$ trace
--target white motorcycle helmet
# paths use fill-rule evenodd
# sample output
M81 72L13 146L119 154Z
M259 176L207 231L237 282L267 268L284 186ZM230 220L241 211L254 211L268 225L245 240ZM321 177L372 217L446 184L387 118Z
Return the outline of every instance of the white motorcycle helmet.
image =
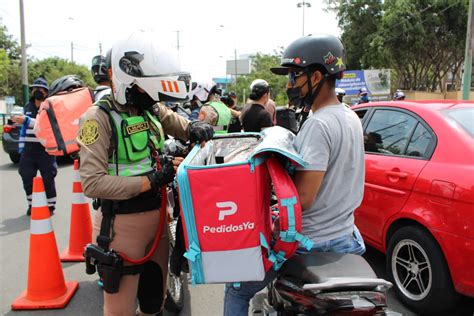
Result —
M212 89L216 84L213 82L194 82L193 81L191 90L189 94L189 99L192 100L195 96L200 102L204 103L208 101L207 100Z
M177 50L176 50L160 41L158 34L148 31L136 31L127 37L115 43L108 54L107 58L112 70L112 88L114 100L121 105L127 105L127 94L129 89L136 85L142 89L155 101L186 101L190 88L190 74L186 72L182 72Z

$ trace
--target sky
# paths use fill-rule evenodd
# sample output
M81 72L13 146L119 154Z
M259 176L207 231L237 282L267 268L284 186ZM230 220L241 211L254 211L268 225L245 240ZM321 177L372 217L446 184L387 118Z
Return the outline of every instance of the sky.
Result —
M215 77L226 77L226 60L233 60L235 49L238 56L258 53L272 53L303 35L303 10L297 7L298 0L166 0L83 0L79 1L59 0L23 0L25 12L26 41L30 46L27 51L28 55L41 59L53 56L71 59L71 41L74 46L73 55L74 61L89 67L92 57L99 54L99 43L101 43L103 54L120 38L138 29L152 30L175 47L177 46L177 31L179 31L179 52L183 70L190 71L194 81L205 81ZM325 12L323 0L310 0L311 8L305 8L305 34L326 33L340 36L335 13ZM9 33L20 42L19 0L0 0L0 16Z

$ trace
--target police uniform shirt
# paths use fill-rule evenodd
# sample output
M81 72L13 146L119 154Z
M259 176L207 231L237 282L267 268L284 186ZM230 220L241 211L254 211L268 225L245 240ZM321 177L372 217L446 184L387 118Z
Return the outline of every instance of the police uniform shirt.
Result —
M130 177L114 176L108 175L107 171L109 158L114 150L114 147L112 134L114 130L111 126L108 114L97 106L92 106L81 118L81 129L77 140L80 146L80 154L81 160L80 175L85 195L91 198L96 198L116 200L127 200L140 194L142 183L141 177ZM188 129L189 121L166 108L164 105L159 104L154 106L155 115L159 118L165 133L179 139L186 140L189 138Z
M24 145L19 145L24 148L21 151L30 153L35 152L44 152L45 150L37 138L33 130L34 126L35 119L38 113L39 108L36 107L34 101L30 101L24 108L24 115L29 117L30 119L28 126L26 126L25 135L19 140L24 142Z

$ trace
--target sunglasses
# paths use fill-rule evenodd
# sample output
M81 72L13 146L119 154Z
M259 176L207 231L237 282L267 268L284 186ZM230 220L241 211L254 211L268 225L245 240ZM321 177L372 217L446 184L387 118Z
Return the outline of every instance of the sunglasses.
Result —
M302 71L296 72L291 72L291 70L288 74L288 76L290 84L295 85L297 78L298 78L304 74L305 72L303 69Z

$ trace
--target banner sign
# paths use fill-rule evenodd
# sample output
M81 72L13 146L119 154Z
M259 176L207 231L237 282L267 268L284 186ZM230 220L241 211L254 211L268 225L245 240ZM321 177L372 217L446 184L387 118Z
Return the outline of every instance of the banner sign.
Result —
M346 95L356 95L359 93L359 89L364 88L368 90L369 95L390 95L390 69L382 69L380 70L350 70L344 71L343 78L336 81L336 87L344 89L346 91Z

